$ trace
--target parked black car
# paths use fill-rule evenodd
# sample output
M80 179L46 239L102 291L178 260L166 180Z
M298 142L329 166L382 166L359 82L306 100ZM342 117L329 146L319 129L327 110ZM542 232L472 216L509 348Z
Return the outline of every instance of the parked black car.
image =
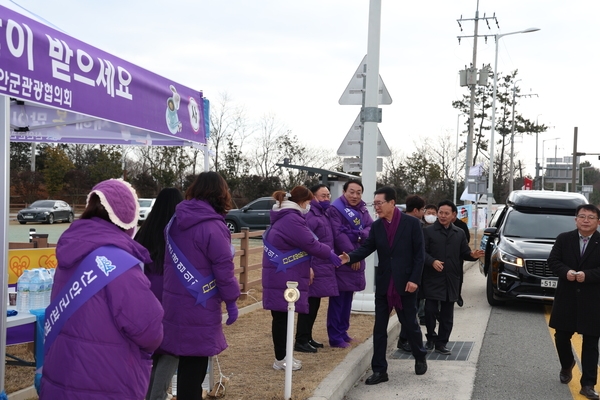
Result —
M74 219L74 214L72 208L66 202L59 200L39 200L34 202L28 207L19 211L17 215L17 219L20 224L25 224L28 222L40 222L52 224L57 221L67 222L71 223Z
M252 230L259 230L266 229L269 224L270 226L270 211L275 203L275 199L272 197L262 197L251 202L245 206L239 209L233 209L229 211L225 217L226 223L231 233L241 232L240 231L242 227L247 227Z
M500 214L492 220L493 225L485 229L484 233L488 238L485 248L485 254L482 272L487 276L486 289L488 303L493 306L500 305L509 300L524 300L553 301L558 280L547 264L547 259L558 234L575 229L575 214L577 206L588 203L583 195L575 193L544 191L530 191L520 190L511 192L504 208L499 210Z

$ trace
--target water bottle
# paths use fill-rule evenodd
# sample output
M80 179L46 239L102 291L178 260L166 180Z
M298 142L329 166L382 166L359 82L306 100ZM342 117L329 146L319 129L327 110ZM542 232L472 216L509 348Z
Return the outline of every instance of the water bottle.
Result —
M45 282L44 308L48 307L50 303L51 295L53 284L53 278L49 270L44 268L41 269Z
M44 308L44 293L45 289L44 284L45 283L41 273L40 269L36 269L32 271L32 274L29 287L30 289L30 300L29 309L39 309Z
M30 290L30 270L24 270L22 274L17 281L17 312L28 312L30 308L29 306L30 302L30 298L29 294Z
M172 378L171 383L171 393L173 396L177 396L177 371L176 371Z

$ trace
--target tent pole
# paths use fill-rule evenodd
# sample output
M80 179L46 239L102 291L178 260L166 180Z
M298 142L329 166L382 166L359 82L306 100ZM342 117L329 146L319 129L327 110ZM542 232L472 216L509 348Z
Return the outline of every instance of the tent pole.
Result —
M0 202L1 206L0 217L0 306L2 322L0 332L0 399L4 393L6 345L6 324L8 280L8 236L7 238L8 225L10 190L9 180L10 174L10 102L9 97L0 94L0 129L5 133L1 136L0 143L0 154L2 155L0 163Z

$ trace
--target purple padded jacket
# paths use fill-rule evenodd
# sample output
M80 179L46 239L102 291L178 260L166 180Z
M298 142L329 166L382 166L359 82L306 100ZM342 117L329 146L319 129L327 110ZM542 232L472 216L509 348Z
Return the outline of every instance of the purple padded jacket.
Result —
M286 253L295 249L299 249L314 257L328 259L331 252L330 247L318 241L308 227L305 218L300 211L300 207L293 202L284 199L280 208L277 202L270 213L271 227L266 238L280 253ZM276 272L277 266L269 260L265 253L263 253L262 272L263 298L263 308L269 310L287 312L287 303L283 296L287 281L297 281L300 298L295 305L296 312L308 314L308 298L310 266L310 258L295 265L285 271Z
M340 213L332 204L328 209L328 213L331 222L335 245L334 245L336 254L349 253L360 246L360 242L356 240L356 235L351 234L347 234L352 231L350 223L345 216ZM336 269L337 282L339 291L360 291L364 290L366 285L364 272L365 268L365 261L360 261L360 269L355 271L348 265L343 265ZM355 207L350 206L344 196L338 197L345 206L360 214L363 225L363 229L360 235L361 241L366 239L369 235L370 229L373 221L366 207L366 203L362 201Z
M311 264L314 274L313 282L309 287L309 297L327 297L339 295L336 277L336 267L327 259L312 257ZM318 238L319 242L325 244L333 249L334 247L334 240L330 222L326 212L315 198L314 198L311 202L311 207L309 212L306 216L306 220L309 228Z
M144 398L147 391L152 362L151 355L161 342L163 335L162 325L163 309L150 289L150 284L140 267L134 266L112 281L81 306L66 322L56 340L45 356L40 399L111 400L138 400ZM74 221L58 240L56 252L58 263L52 291L52 300L56 297L67 283L83 259L92 251L104 245L114 245L126 251L145 263L150 261L149 252L115 225L102 219L94 218Z
M183 286L176 274L173 263L167 251L165 257L164 270L163 303L165 314L163 322L164 328L164 339L160 349L177 356L214 356L226 349L227 345L222 326L222 301L228 303L236 301L240 294L239 284L234 274L234 267L230 233L225 224L224 217L216 212L207 201L192 199L179 203L176 208L176 219L171 229L171 236L179 248L202 276L214 275L219 293L207 300L205 308L202 304L195 305L196 300Z

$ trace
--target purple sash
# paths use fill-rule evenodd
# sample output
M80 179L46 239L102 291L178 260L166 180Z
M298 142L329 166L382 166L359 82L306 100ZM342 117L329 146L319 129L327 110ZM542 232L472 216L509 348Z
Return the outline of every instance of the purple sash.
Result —
M332 204L346 219L349 223L352 229L359 231L359 232L363 230L363 226L361 216L349 207L346 207L340 198L337 198Z
M269 260L277 266L276 272L286 272L288 268L305 261L311 257L306 252L298 248L292 250L283 254L269 242L266 240L267 235L271 228L270 226L263 235L263 246L264 252Z
M134 266L142 262L122 249L112 245L99 247L87 255L77 268L69 281L51 303L46 310L44 325L44 349L46 354L67 320L88 300L113 280Z
M175 268L175 273L179 280L186 289L196 300L196 305L200 304L206 308L206 301L210 298L218 293L218 289L216 285L216 280L213 274L203 277L177 246L169 233L172 224L176 217L174 214L165 229L167 250Z

